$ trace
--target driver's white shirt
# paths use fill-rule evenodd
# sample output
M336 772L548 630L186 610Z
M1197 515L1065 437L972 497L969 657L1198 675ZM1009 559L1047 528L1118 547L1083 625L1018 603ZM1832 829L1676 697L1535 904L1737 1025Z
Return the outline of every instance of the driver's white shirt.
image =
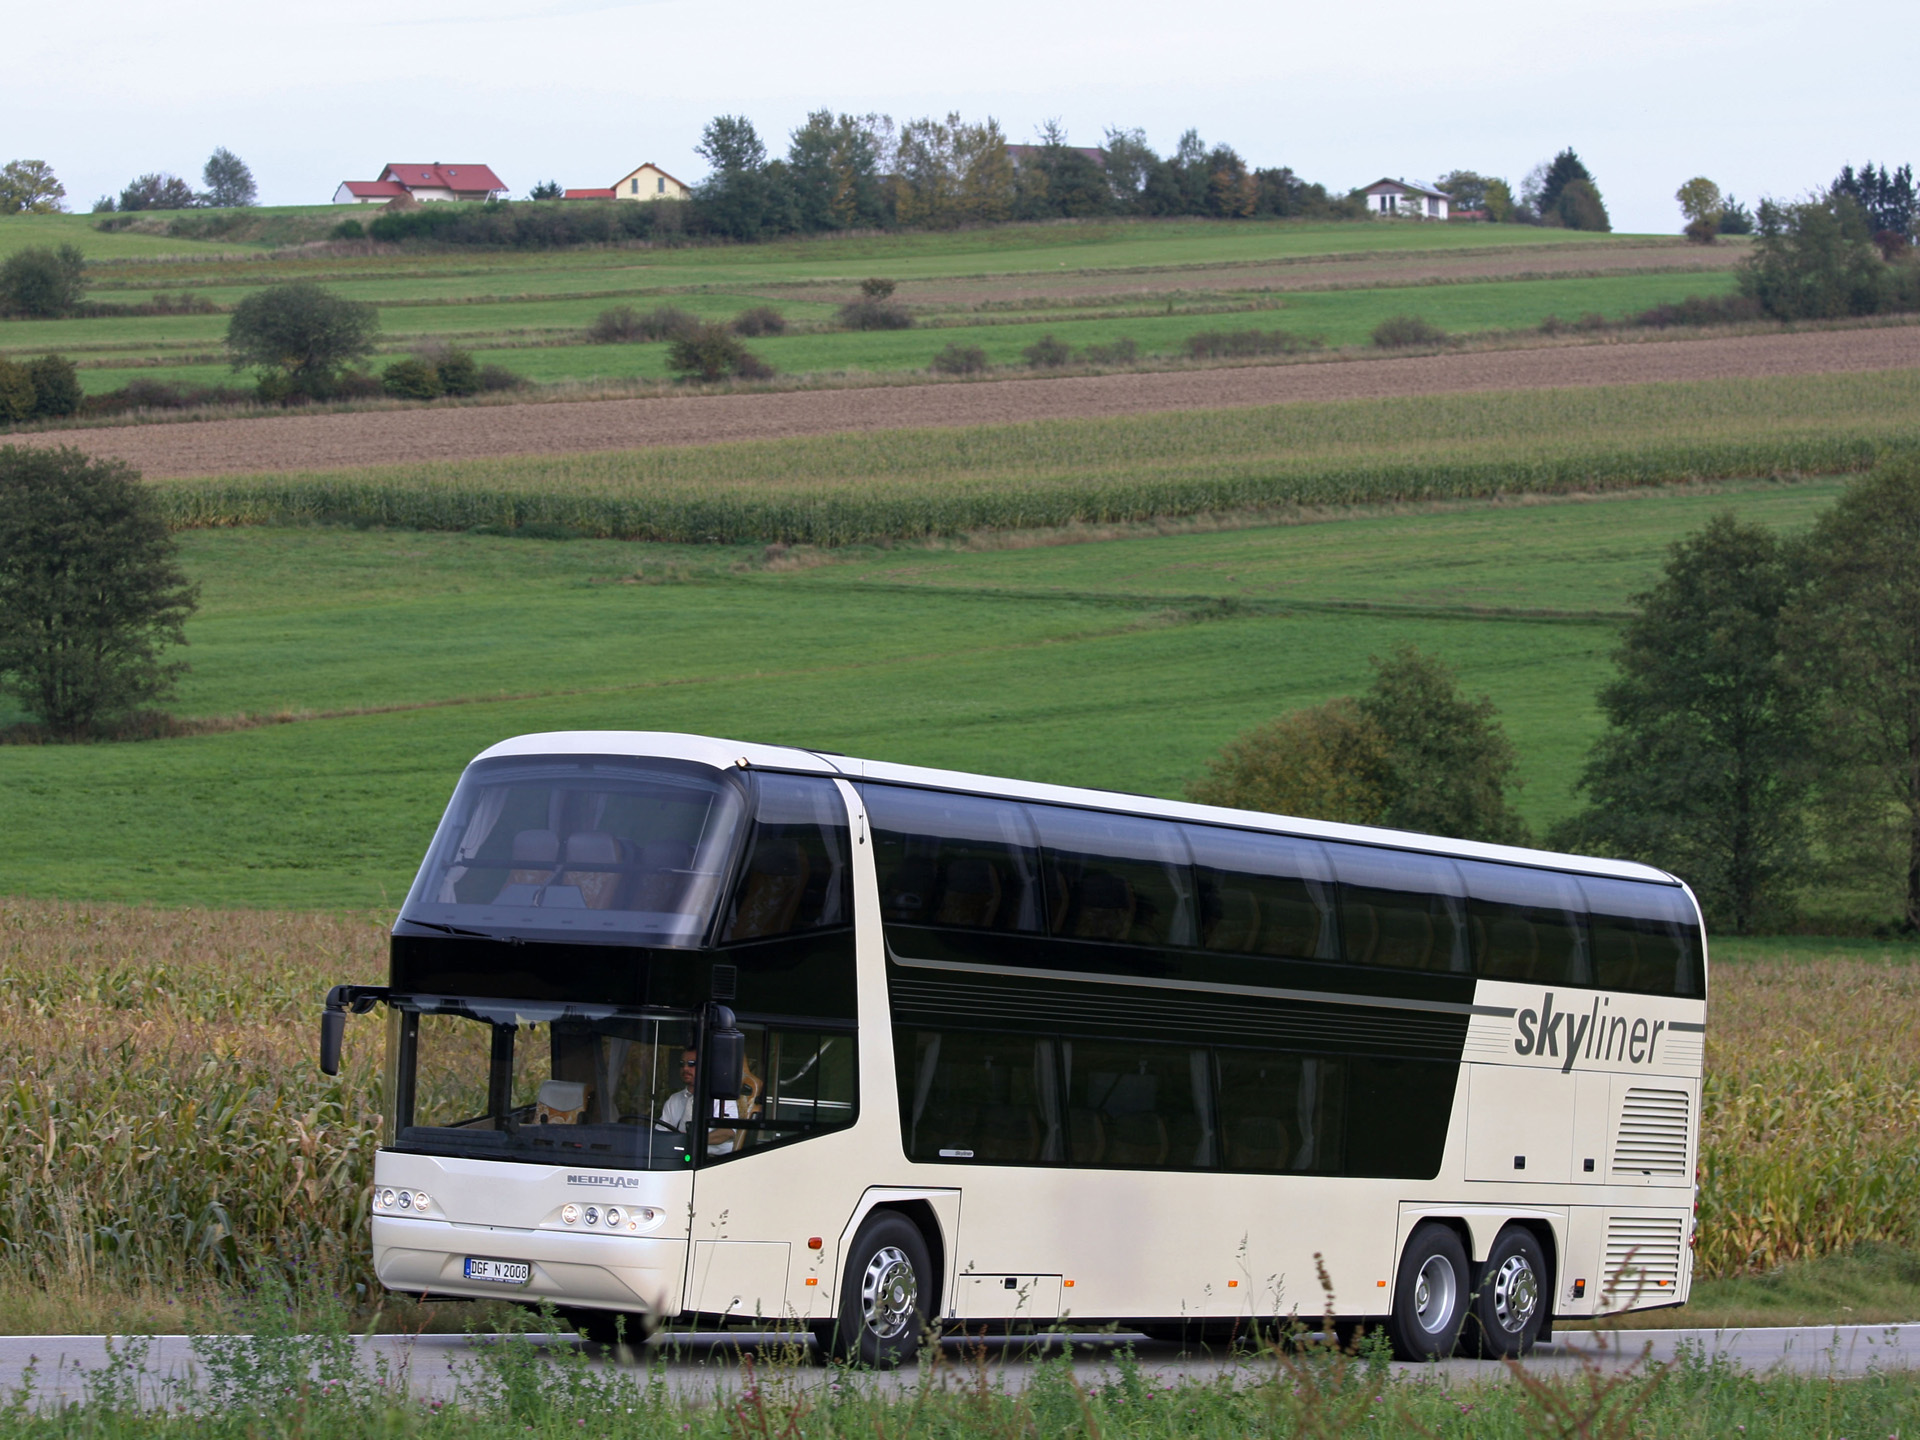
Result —
M660 1113L660 1123L683 1133L688 1131L694 1111L694 1098L690 1088L670 1095L663 1104ZM737 1119L739 1114L737 1102L729 1100L717 1103L720 1118ZM732 1141L708 1143L708 1153L715 1155L730 1153L734 1146Z

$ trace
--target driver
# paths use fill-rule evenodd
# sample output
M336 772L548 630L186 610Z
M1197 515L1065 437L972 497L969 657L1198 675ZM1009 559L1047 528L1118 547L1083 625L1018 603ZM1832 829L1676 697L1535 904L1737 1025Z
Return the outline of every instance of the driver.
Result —
M666 1099L662 1105L658 1124L659 1128L687 1133L695 1108L694 1086L697 1073L697 1051L690 1046L682 1052L680 1072L683 1088ZM711 1129L708 1138L708 1155L720 1155L731 1153L738 1138L737 1129ZM736 1100L715 1101L715 1118L739 1119L739 1112Z

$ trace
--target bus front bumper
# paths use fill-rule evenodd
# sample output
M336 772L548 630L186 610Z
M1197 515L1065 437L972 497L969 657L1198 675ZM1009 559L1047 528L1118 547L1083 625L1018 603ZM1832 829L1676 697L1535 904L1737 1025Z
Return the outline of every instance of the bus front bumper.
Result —
M585 1305L665 1316L678 1313L687 1255L685 1239L636 1236L573 1234L376 1216L371 1220L375 1271L384 1287L401 1292ZM469 1259L527 1266L525 1283L470 1278ZM501 1270L499 1266L480 1266L481 1272Z

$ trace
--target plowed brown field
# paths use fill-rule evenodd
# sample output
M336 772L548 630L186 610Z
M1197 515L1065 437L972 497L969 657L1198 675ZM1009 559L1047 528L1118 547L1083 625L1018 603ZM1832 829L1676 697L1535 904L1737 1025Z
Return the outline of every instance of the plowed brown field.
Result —
M1920 325L1871 329L1575 346L1217 369L754 394L698 395L279 417L60 432L21 437L20 444L77 445L92 455L128 460L150 478L326 469L476 457L588 452L896 428L980 425L1032 420L1485 390L1571 387L1920 367Z

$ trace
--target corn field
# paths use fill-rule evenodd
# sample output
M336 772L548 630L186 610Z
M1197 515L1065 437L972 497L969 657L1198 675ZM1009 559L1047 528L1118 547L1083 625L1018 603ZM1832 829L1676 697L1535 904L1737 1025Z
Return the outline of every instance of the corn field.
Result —
M1920 446L1920 371L1361 401L817 437L571 456L439 462L332 472L155 482L165 515L176 528L321 522L437 530L564 531L588 536L681 543L873 543L979 531L1133 522L1214 512L1354 505L1614 489L1760 476L1842 474L1870 468L1880 456Z
M14 1281L109 1290L254 1282L269 1273L343 1294L371 1280L365 1208L380 1125L382 1028L373 1016L350 1024L342 1077L326 1080L314 1064L318 1009L326 985L343 979L378 983L385 971L384 917L268 912L215 912L0 900L0 1108L0 1265ZM1717 966L1709 1019L1699 1274L1727 1276L1820 1256L1867 1239L1920 1247L1920 964L1831 957L1730 962Z

